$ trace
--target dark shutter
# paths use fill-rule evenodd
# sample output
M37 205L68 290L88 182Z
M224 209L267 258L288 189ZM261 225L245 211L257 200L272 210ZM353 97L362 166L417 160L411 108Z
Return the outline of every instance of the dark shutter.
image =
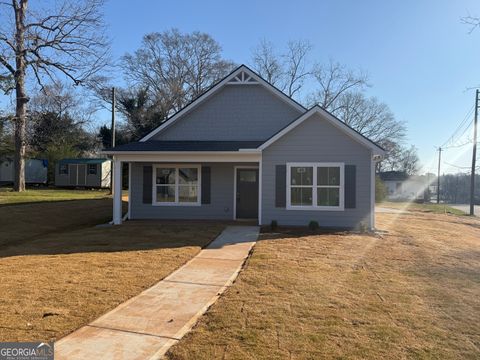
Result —
M344 191L345 197L345 208L356 208L356 165L346 165L345 168L345 193Z
M143 169L143 203L146 204L151 204L152 202L152 166L144 166Z
M211 190L211 168L209 167L202 166L201 171L201 203L204 204L210 204Z
M285 208L286 206L286 165L276 165L275 182L275 206L278 207Z

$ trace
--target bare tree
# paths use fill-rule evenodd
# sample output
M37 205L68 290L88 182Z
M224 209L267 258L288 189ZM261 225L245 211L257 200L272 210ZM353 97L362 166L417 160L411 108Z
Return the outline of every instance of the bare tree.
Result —
M388 151L386 158L382 162L377 164L377 172L386 171L403 171L409 175L413 175L417 173L419 169L419 161L418 152L417 148L413 145L407 148L401 144L394 142L388 142L384 146Z
M312 74L312 70L309 66L308 61L308 56L312 49L312 45L307 41L303 40L289 41L285 52L280 54L276 52L275 48L272 43L264 39L259 44L252 52L252 58L253 68L264 78L270 83L276 86L291 97L297 96L303 86L306 79Z
M307 58L313 46L307 41L297 40L299 41L289 41L287 45L287 52L283 55L285 66L285 82L284 89L289 97L293 97L303 86L306 78L311 75L311 69L308 68L308 63Z
M360 71L352 71L337 62L330 60L327 65L316 64L313 73L318 89L310 97L310 103L318 104L325 109L329 110L330 112L335 113L338 107L336 103L341 95L353 90L357 91L365 89L368 85L368 76L364 73Z
M348 125L365 136L381 145L386 145L390 142L398 143L404 141L406 132L405 124L395 119L394 115L388 106L384 103L379 102L375 97L367 97L363 92L347 92L341 94L337 99L333 110L334 114Z
M258 45L253 49L252 54L252 60L253 68L269 83L278 87L282 87L283 75L284 74L283 65L279 55L276 52L274 45L269 41L262 39Z
M461 20L462 23L469 26L470 27L469 34L473 32L476 28L480 27L480 17L468 15L469 16L462 17Z
M234 64L221 58L221 46L207 34L198 32L184 34L175 29L160 33L153 33L145 35L141 47L132 54L126 54L122 59L121 65L124 71L127 81L134 87L142 90L147 89L151 100L154 104L158 113L163 114L160 122L198 96L233 69Z
M93 75L105 67L108 59L109 43L104 33L105 29L101 12L104 0L68 0L58 1L49 7L43 7L39 4L30 9L28 0L13 0L9 2L0 2L0 6L4 8L0 14L0 64L4 71L1 75L6 79L13 79L7 91L15 90L16 113L15 118L15 191L25 190L24 162L26 143L27 104L29 100L28 89L35 84L44 89L46 82L55 81L60 78L67 78L77 85L83 84Z

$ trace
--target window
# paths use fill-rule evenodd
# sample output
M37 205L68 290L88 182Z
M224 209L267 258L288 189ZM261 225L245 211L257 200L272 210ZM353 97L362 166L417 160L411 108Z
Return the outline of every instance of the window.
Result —
M88 167L88 174L91 175L96 175L97 173L97 164L89 164Z
M344 163L291 163L287 165L287 209L322 210L343 210L344 206L343 201L343 195L344 191L343 187L344 167Z
M59 169L59 174L62 175L67 175L68 173L68 165L66 164L60 164Z
M196 165L158 165L154 167L153 177L154 175L153 202L154 205L200 205L200 166Z

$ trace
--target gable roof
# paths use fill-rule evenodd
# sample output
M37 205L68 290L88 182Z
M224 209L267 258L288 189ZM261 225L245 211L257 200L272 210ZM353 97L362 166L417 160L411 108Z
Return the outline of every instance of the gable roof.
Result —
M313 115L315 114L319 114L331 124L348 135L355 140L374 151L375 155L383 156L386 151L380 146L354 129L349 126L329 112L318 105L315 105L310 109L289 124L264 142L258 149L262 150L266 148L302 123Z
M251 85L261 85L283 101L290 105L301 112L305 112L307 109L290 97L268 82L255 72L245 65L241 65L234 70L228 75L214 85L208 90L181 109L165 121L158 127L142 138L139 142L144 142L148 140L173 124L185 114L191 111L225 86L242 84L246 86Z

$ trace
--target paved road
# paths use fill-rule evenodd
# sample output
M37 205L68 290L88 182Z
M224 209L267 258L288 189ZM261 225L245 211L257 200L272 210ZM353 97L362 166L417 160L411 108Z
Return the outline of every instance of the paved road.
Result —
M459 210L463 211L468 214L470 210L470 206L467 204L450 204L448 205ZM480 205L475 205L475 214L476 216L480 216Z

